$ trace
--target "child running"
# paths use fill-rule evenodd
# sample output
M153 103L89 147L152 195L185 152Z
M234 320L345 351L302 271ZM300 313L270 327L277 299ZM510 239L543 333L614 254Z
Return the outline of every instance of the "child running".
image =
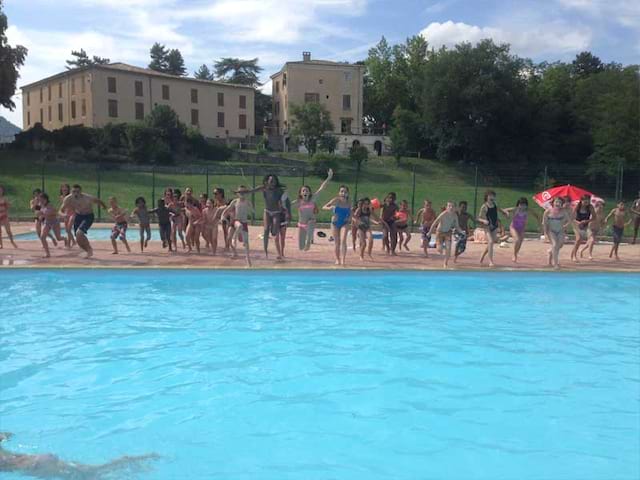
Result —
M60 222L58 216L58 211L50 203L49 196L45 193L40 193L40 200L41 208L38 213L41 217L42 228L40 240L41 240L45 254L45 258L51 257L48 245L47 238L52 231L57 241L61 241L68 245L66 237L61 236L61 231Z
M195 246L197 253L200 253L200 243L201 229L203 221L202 214L199 207L199 202L192 196L186 198L184 204L186 216L188 220L186 231L186 240L188 252L192 252L192 246Z
M11 229L9 217L9 211L11 204L6 196L4 187L0 185L0 249L4 248L3 247L2 234L2 228L3 226L9 239L9 240L14 248L18 248L14 240L13 235Z
M380 224L380 219L374 214L370 199L366 197L359 202L359 204L353 216L357 226L357 233L360 243L360 250L359 257L361 261L364 261L365 248L367 251L368 256L372 261L373 235L371 229L371 223Z
M176 253L177 251L177 238L180 238L183 250L186 249L185 239L183 231L184 223L184 204L181 200L181 191L178 189L173 189L172 198L167 206L171 211L172 234L171 234Z
M593 260L593 249L598 240L600 233L604 226L604 221L605 217L604 210L604 204L602 201L598 201L594 208L594 217L588 228L588 240L587 242L580 251L580 258L583 258L584 252L588 250L588 256L589 260Z
M160 237L161 239L163 248L168 248L171 253L173 251L172 247L171 218L171 210L167 207L166 200L163 198L157 201L157 207L148 212L151 214L155 214L158 220Z
M432 201L427 199L424 202L423 207L416 213L416 218L421 218L421 246L423 249L426 258L428 258L428 249L431 238L428 233L430 230L432 225L436 218L436 213L432 207Z
M498 211L502 212L504 216L508 216L505 210L499 208L496 203L496 193L491 190L486 190L484 197L484 202L480 210L477 220L485 230L486 233L487 245L480 259L480 264L482 264L486 256L488 255L490 267L494 267L494 246L498 238L498 231L499 227L498 218Z
M634 202L631 210L634 218L633 227L633 238L631 244L635 244L637 239L640 228L640 190L638 193L638 198Z
M387 254L396 255L397 237L397 232L395 224L398 207L396 203L396 196L395 192L391 192L386 196L382 210L381 217L383 229L383 249Z
M565 203L562 198L558 197L553 200L552 207L544 211L542 222L545 238L548 238L552 246L548 251L548 264L556 270L560 268L559 259L559 254L560 250L564 244L565 238L565 229L571 222L571 215L565 207Z
M234 258L237 257L237 249L236 249L238 237L242 235L245 248L246 261L248 266L251 266L249 243L249 231L248 227L249 215L254 212L253 204L246 197L252 192L245 186L241 184L235 192L237 196L225 209L222 213L223 218L228 212L233 210L234 231L230 231L231 238L230 243Z
M116 240L119 238L126 248L127 252L132 252L126 238L126 232L128 227L127 218L127 211L119 207L117 203L117 199L114 197L109 197L109 207L108 211L115 223L112 229L111 237L111 241L113 248L112 254L118 254L118 250Z
M395 218L395 226L397 231L398 243L398 247L401 251L403 249L409 251L408 244L411 238L411 234L409 230L409 226L412 221L411 214L407 200L402 200L399 209L396 213Z
M434 231L436 234L437 243L445 246L445 256L443 266L444 270L448 268L448 264L451 254L452 239L454 232L463 233L459 225L455 202L451 201L448 201L445 209L436 219L433 223L427 235L433 235Z
M518 255L523 242L529 213L528 206L528 201L525 197L521 197L516 203L516 207L504 209L511 218L510 233L514 240L514 250L512 260L516 264L518 260ZM534 212L530 212L538 221L540 224L540 217Z
M69 246L73 246L76 242L73 233L74 213L72 209L67 209L64 213L63 218L64 224ZM61 184L59 191L59 196L60 206L62 203L67 196L71 194L71 189L70 185L65 183L66 184Z
M220 187L216 187L213 191L214 201L214 206L218 208L223 212L228 204L225 198L225 193L224 189ZM230 246L228 242L228 233L229 227L232 222L231 211L224 216L221 217L219 221L222 226L223 234L225 245L224 250L227 251L229 250Z
M308 251L313 240L316 221L316 216L318 212L318 207L316 203L318 197L333 177L333 171L329 169L326 178L314 193L311 192L311 188L306 185L300 188L298 194L298 199L292 202L292 206L296 206L298 210L298 229L299 251Z
M618 251L620 243L622 242L625 226L630 224L632 219L625 223L625 206L624 202L619 202L616 208L613 209L604 220L605 226L611 217L613 217L613 223L612 227L613 233L613 244L608 258L615 256L615 260L619 261Z
M575 238L575 242L571 254L571 259L578 264L578 250L581 245L587 241L588 235L588 229L595 216L594 208L591 204L591 196L586 194L581 197L579 202L576 206L573 212L573 222Z
M215 206L215 202L211 199L207 199L205 206L202 212L203 221L202 230L203 236L206 240L212 255L216 255L217 247L219 215L223 210Z
M336 265L345 265L347 246L347 238L349 222L351 217L351 205L349 199L349 188L345 185L340 185L337 198L335 197L323 206L323 210L333 211L332 222L332 233L335 244L335 249L334 253Z
M151 238L151 231L149 214L144 197L138 197L135 201L135 207L131 215L138 217L140 238L140 251L143 252L145 247L146 249Z

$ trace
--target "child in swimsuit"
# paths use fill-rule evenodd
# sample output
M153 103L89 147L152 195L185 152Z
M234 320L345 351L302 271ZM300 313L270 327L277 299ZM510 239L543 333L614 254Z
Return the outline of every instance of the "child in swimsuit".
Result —
M249 215L254 212L253 204L247 198L251 191L241 184L235 192L237 196L225 209L222 213L223 218L230 210L234 210L234 230L230 233L231 237L230 242L233 254L233 258L237 258L237 252L236 248L238 237L242 234L244 242L247 265L251 266L249 246L249 232L248 227Z
M556 269L560 269L559 258L559 253L564 243L565 237L565 229L571 222L571 216L565 207L565 204L562 198L554 198L552 208L546 210L543 215L542 222L544 234L549 240L551 244L551 248L548 252L548 261L549 265Z
M510 233L514 240L514 251L512 261L517 264L518 255L523 242L529 213L528 208L528 201L525 197L521 197L517 202L515 208L509 208L505 210L511 218ZM534 216L540 223L540 219L535 212L531 212Z
M167 207L165 199L159 199L157 203L157 207L148 212L157 216L158 220L160 236L162 243L162 247L165 248L168 246L170 252L172 252L171 227L171 211Z
M584 252L588 250L588 256L589 260L593 260L593 250L595 243L597 243L600 232L603 229L605 216L604 211L604 204L602 201L598 201L594 208L594 217L588 228L588 240L584 247L580 251L580 258L583 258Z
M177 253L177 238L179 237L181 241L183 249L186 249L185 239L183 234L184 218L184 203L180 200L181 196L181 191L178 189L174 189L171 200L167 205L171 212L172 234L172 240Z
M151 231L149 215L144 197L138 197L135 201L135 207L131 215L138 218L140 234L140 251L142 252L148 246L148 242L151 238Z
M228 204L225 198L225 193L224 189L220 187L216 187L213 191L214 201L214 206L220 209L221 213L225 209ZM229 227L232 222L231 214L230 211L227 215L223 216L219 219L219 223L222 225L223 235L225 246L224 250L228 251L230 247L228 243L228 231Z
M360 260L364 261L365 248L370 259L372 259L373 237L371 229L371 223L380 224L380 219L374 214L370 199L366 197L359 202L359 205L353 215L357 228L357 235L360 241Z
M399 249L403 248L409 252L408 244L411 238L411 234L409 230L409 224L411 221L411 214L407 200L402 200L399 210L395 213L395 225L397 232Z
M454 232L463 233L459 225L455 202L451 201L448 201L445 209L436 219L433 223L428 233L429 235L436 234L437 243L445 246L445 255L443 267L444 269L448 269L448 263L451 255L452 239Z
M631 243L635 245L640 228L640 190L638 193L638 197L633 203L631 210L634 219L633 224L633 238Z
M132 252L126 238L126 232L128 227L127 216L127 212L118 206L117 201L115 197L109 197L109 207L108 212L112 217L115 223L112 229L111 237L111 241L113 248L112 254L118 254L118 250L116 240L119 238L126 248L127 252Z
M192 246L195 246L198 253L200 253L200 242L201 230L203 222L202 213L199 207L199 202L194 197L190 197L185 200L185 213L188 220L186 231L186 240L188 252L192 252Z
M487 246L482 255L480 261L481 265L488 254L489 260L489 266L491 267L495 266L494 261L494 245L498 240L498 231L499 227L498 218L498 212L502 212L504 216L508 216L506 211L498 207L495 201L496 199L496 193L491 190L486 190L484 197L484 202L480 210L477 220L485 230L487 241Z
M329 169L327 177L313 195L310 187L306 185L300 188L298 194L298 198L291 204L296 206L298 210L298 226L299 250L308 251L313 240L315 226L316 224L316 217L319 210L316 202L319 195L327 185L333 176L333 171Z
M4 248L3 247L2 236L2 227L4 227L8 237L11 243L14 248L18 248L14 240L13 235L11 229L9 218L9 211L11 204L8 199L5 195L5 188L0 185L0 249Z
M338 195L323 206L323 210L333 210L332 223L332 232L335 243L335 249L334 253L336 265L345 265L347 246L348 225L351 218L351 205L349 199L349 190L347 186L341 184Z
M612 216L614 220L612 227L613 231L613 244L609 256L611 259L614 255L616 261L620 261L618 254L619 246L623 239L624 230L625 226L631 224L632 219L625 223L625 206L624 202L619 202L616 208L613 209L607 216L604 221L605 225Z
M208 199L202 212L203 218L203 228L202 226L203 235L206 239L212 254L216 256L219 217L222 211L222 210L215 206L214 200Z
M396 219L395 216L398 209L396 202L396 196L395 192L391 192L386 196L381 215L383 230L383 250L392 255L397 255L395 251L397 243L397 232L395 224Z
M62 213L64 213L63 219L66 233L66 237L68 241L69 246L73 246L76 242L73 233L73 228L75 213L73 209L68 209ZM59 194L60 206L66 197L71 194L71 188L69 184L62 184L60 187Z
M591 197L588 195L583 195L573 211L575 242L571 254L571 259L578 264L577 252L581 244L586 242L588 237L588 229L591 223L594 219L594 209L591 203Z
M437 216L436 213L432 207L432 202L427 199L424 202L423 207L416 213L416 218L421 218L421 247L426 257L428 258L428 248L431 238L428 233L431 227Z
M57 209L50 204L49 197L46 193L40 193L40 201L41 207L38 213L41 219L42 227L41 235L40 239L42 243L45 254L45 258L51 257L47 241L47 238L52 231L58 241L62 241L67 246L67 239L61 235L61 228Z

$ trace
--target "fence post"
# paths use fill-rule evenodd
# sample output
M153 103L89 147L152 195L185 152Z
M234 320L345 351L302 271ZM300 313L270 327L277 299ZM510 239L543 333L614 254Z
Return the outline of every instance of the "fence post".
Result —
M548 178L548 168L545 164L544 171L543 190L547 190Z
M624 189L624 164L621 160L620 165L620 200L621 202L624 198L623 187Z
M43 157L41 167L41 190L42 192L46 192L45 185L45 162Z
M354 201L354 205L357 205L358 199L358 186L359 180L360 166L360 162L357 163L356 175L355 188Z
M156 165L152 166L152 187L151 204L152 208L156 208L155 193L155 166Z
M412 169L412 187L411 208L411 212L414 212L415 204L415 200L416 180L416 171L415 164Z
M305 184L305 178L306 170L304 165L302 168L302 186L306 185Z
M255 165L252 169L252 190L253 190L251 194L252 204L254 206L254 210L252 214L252 225L256 224L255 223L255 198L256 178L256 172Z
M100 165L99 162L96 168L97 178L97 196L101 201L101 182L100 169ZM99 202L97 207L98 211L98 221L100 221L101 217L101 206Z
M208 196L209 192L209 185L210 187L209 180L209 167L207 164L206 169L206 187L205 191L207 194Z
M473 212L474 219L478 213L477 209L478 191L478 166L476 163L475 167L475 171L474 190L474 208Z

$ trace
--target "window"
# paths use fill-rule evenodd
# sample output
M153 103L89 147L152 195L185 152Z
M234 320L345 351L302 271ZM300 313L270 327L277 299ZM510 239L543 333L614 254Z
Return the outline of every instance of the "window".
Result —
M138 120L143 120L144 118L144 104L136 101L135 106L135 119Z
M39 100L41 104L43 101L43 89L41 86L40 91Z
M275 92L278 93L279 93L280 90L279 85L280 87L279 81L276 81L275 84Z
M63 122L63 105L64 104L60 103L58 105L58 120L59 122Z
M108 93L116 93L117 90L116 85L116 78L114 77L108 77L107 79Z
M118 117L118 104L117 100L110 100L112 99L108 100L108 116L112 118L114 118Z
M195 126L199 125L199 111L196 109L191 109L191 125L195 125Z
M81 115L82 117L86 117L86 99L82 99L81 102Z
M220 106L224 106L224 93L220 92L218 93L217 94L217 105Z
M73 96L76 92L75 87L75 78L74 78L72 79L71 80L71 93Z
M141 81L135 81L135 96L142 97L143 95L143 82Z
M47 89L48 91L47 93L48 101L51 101L52 94L52 90L51 85L48 85Z
M342 102L343 110L351 110L351 96L349 95L343 95L342 98Z
M350 134L351 132L351 127L352 119L350 118L344 118L342 119L341 120L341 133L346 134Z
M317 93L305 93L304 97L305 103L319 103L319 94Z
M81 89L81 93L85 94L86 90L85 80L84 77L82 77L78 80L80 81Z
M27 125L30 125L31 123L30 112L27 112Z
M198 90L196 89L191 89L191 103L197 104L198 102Z
M225 119L224 112L218 112L217 117L217 126L223 128L225 125Z
M283 75L283 89L286 86L287 82L287 75L285 72Z
M167 100L171 99L170 98L170 92L169 85L162 85L162 99Z
M274 116L279 116L280 110L280 102L275 102L274 105Z
M323 79L319 79L319 84L323 84Z
M71 118L74 119L76 118L76 103L75 101L71 101Z
M58 98L62 98L62 95L63 85L61 81L58 85Z
M52 108L49 104L48 109L48 113L47 117L49 124L52 120Z
M40 114L39 119L40 117L40 122L42 125L43 121L43 110L41 107L39 111Z
M246 109L246 96L244 95L240 95L239 98L239 108L242 109Z
M27 92L27 106L30 106L30 92Z
M239 117L239 129L244 130L247 128L246 115L244 114L240 114Z

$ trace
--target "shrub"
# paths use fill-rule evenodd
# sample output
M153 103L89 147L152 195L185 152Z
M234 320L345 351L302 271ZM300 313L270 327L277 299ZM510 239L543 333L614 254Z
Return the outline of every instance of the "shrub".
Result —
M310 163L311 169L310 173L319 177L324 178L326 175L328 170L331 169L334 171L334 176L336 175L338 170L339 164L339 160L337 156L332 154L322 153L316 153L312 158Z
M349 150L349 157L353 164L360 168L364 162L368 161L369 152L367 148L361 145L353 145Z
M198 130L192 129L188 129L186 133L186 144L188 152L192 155L205 160L214 161L222 161L227 160L231 157L232 151L224 145L207 140Z
M96 129L83 126L67 126L51 132L52 140L54 145L57 150L67 150L73 148L80 147L85 150L89 150L95 146L99 135Z
M169 147L162 137L159 129L137 124L131 124L126 127L126 132L128 151L129 156L137 163L170 163L171 156L167 157L165 152L169 152Z
M320 151L326 152L330 154L334 153L337 147L338 143L338 139L336 136L325 134L320 138L318 146Z

